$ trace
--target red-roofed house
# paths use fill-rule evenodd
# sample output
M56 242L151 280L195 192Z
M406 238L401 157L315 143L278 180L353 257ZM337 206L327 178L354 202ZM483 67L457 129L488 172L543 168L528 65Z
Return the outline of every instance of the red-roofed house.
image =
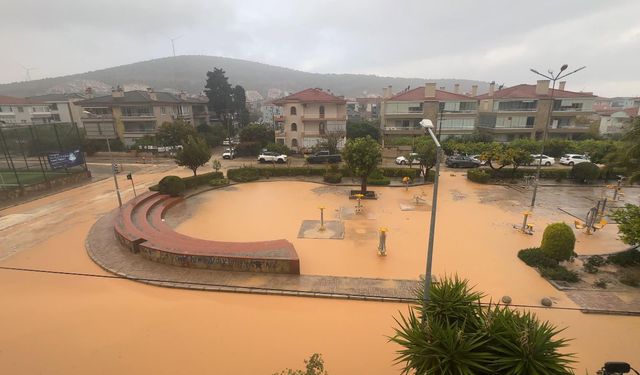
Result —
M551 91L548 80L539 80L536 85L523 84L495 91L495 85L491 83L489 92L479 96L478 125L479 130L493 135L496 141L508 141L519 138L525 138L542 139L545 127L549 127L549 137L570 139L582 134L588 133L592 122L591 118L594 114L593 105L596 98L592 93L565 91L565 83L561 81L559 87L553 91L553 110L549 119L551 107Z
M45 102L41 101L0 95L0 126L26 124L41 124L50 123L52 120L52 114L49 107Z
M411 135L415 136L424 134L424 130L420 127L419 122L425 118L430 119L436 126L436 132L441 132L443 138L468 134L474 132L477 113L477 98L465 95L436 89L436 83L428 83L424 86L392 95L390 87L384 89L383 101L381 107L381 129L383 136L383 143L393 137ZM478 90L475 84L471 91ZM457 84L454 91L460 90Z
M630 107L632 108L620 109L613 109L606 111L600 112L600 121L599 132L603 135L607 135L622 134L635 118L640 117L640 107Z
M329 133L338 133L342 135L342 139L338 143L338 148L343 148L346 140L346 100L317 88L310 88L274 101L276 105L281 106L283 115L276 118L277 127L280 129L276 131L276 142L286 145L294 150L301 151L308 150L324 140Z

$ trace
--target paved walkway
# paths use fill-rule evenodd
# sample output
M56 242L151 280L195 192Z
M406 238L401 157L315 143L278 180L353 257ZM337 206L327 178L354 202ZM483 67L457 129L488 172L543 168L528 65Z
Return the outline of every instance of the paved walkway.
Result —
M117 212L117 209L97 220L86 238L86 248L90 257L104 269L117 275L137 281L159 286L200 290L297 296L396 302L408 302L414 297L412 291L418 284L418 280L407 280L301 275L261 274L256 273L217 271L170 266L150 261L128 251L117 242L113 230L113 220Z

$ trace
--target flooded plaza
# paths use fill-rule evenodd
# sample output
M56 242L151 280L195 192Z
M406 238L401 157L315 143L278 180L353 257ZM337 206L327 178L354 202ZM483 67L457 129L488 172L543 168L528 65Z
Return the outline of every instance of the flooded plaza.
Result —
M393 334L394 316L406 309L406 304L208 292L157 287L131 281L92 277L0 270L0 372L9 374L126 373L173 373L270 374L285 368L302 368L304 359L316 352L322 354L328 371L333 374L398 374L401 368L392 364L397 348L386 339ZM237 185L196 195L170 210L165 220L181 233L198 238L225 241L257 241L284 238L293 243L300 257L301 274L390 279L416 279L424 272L432 186L420 186L407 189L372 187L380 199L363 201L363 213L354 214L355 201L347 198L348 187L337 187L305 182L273 181ZM556 289L515 256L520 249L539 245L545 224L562 221L572 224L574 218L556 207L537 208L533 218L536 230L533 236L522 235L511 227L520 222L527 195L499 186L482 186L468 182L463 174L441 174L433 268L435 275L456 274L468 279L494 301L507 294L515 304L539 306L541 297L550 297L557 307L579 307L563 292ZM109 276L88 257L83 243L94 221L115 207L110 181L103 181L1 211L4 220L13 220L0 230L3 239L0 249L0 266L41 269ZM566 329L561 336L574 338L568 350L577 354L576 373L594 373L606 360L624 360L634 363L640 352L640 321L638 317L585 314L578 311L535 308L534 312L541 318ZM616 225L610 225L591 237L576 231L576 253L595 254L621 250L626 246L617 240ZM325 219L344 222L344 239L319 239L297 238L303 220L319 220L320 206L325 207ZM578 211L581 206L554 196L553 190L541 188L541 205L557 201ZM387 228L387 257L377 255L378 229ZM162 174L140 175L140 186L151 186ZM124 191L125 200L133 197L132 190Z

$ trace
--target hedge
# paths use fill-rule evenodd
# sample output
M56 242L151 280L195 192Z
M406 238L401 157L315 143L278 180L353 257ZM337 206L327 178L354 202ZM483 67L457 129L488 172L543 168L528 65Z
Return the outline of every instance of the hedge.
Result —
M224 177L223 172L209 172L211 173L200 174L202 175L193 176L182 178L184 182L187 189L190 189L199 186L208 184L210 180L217 179L223 179Z
M491 178L491 175L484 170L476 169L470 169L467 173L467 178L472 181L475 182L485 184L489 182Z
M162 194L167 194L174 197L182 194L185 190L185 185L184 180L177 176L166 176L160 180L158 186L159 192Z
M227 174L228 179L238 182L246 182L258 180L261 176L259 168L255 168L245 167L246 168L232 169L228 169Z

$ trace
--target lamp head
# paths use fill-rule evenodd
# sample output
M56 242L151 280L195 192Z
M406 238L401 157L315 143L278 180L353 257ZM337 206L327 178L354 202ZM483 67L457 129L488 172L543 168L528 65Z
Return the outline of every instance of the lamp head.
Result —
M425 129L434 129L434 126L431 120L427 119L424 119L419 122L420 126Z
M569 65L565 64L561 66L560 70L561 72L567 69L569 67L567 66Z

